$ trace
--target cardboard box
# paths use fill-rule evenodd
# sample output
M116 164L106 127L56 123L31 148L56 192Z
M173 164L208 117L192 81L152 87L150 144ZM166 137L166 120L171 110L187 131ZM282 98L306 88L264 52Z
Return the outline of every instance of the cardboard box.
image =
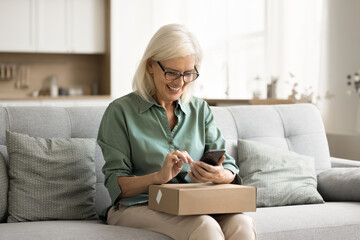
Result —
M194 183L190 184L174 184L152 185L149 188L149 208L151 209L176 215L217 214L226 213L252 212L256 211L256 188L254 187L231 184Z

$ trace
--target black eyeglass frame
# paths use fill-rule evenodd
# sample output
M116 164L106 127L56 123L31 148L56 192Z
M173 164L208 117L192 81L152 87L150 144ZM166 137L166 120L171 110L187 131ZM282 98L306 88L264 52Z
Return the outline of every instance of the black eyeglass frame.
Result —
M183 77L183 81L186 82L191 82L196 80L199 76L200 75L195 65L194 68L196 71L196 73L185 73L181 74L180 72L176 71L168 71L164 69L164 68L158 60L157 62L158 64L164 73L165 80L166 79L170 81L174 81L180 78L181 77ZM174 79L168 79L166 76L167 73L177 73L178 75L178 77ZM189 81L185 80L185 77L190 75L195 76L193 80Z

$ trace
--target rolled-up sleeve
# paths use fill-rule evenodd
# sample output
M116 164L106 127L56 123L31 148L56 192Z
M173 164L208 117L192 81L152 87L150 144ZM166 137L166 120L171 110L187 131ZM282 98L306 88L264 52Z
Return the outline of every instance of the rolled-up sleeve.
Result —
M132 164L130 158L131 153L126 124L125 117L120 108L115 104L110 104L103 116L99 129L97 141L102 151L104 157L105 163L102 169L105 177L105 187L107 188L113 204L115 204L121 192L121 189L117 180L119 176L131 176L132 170Z

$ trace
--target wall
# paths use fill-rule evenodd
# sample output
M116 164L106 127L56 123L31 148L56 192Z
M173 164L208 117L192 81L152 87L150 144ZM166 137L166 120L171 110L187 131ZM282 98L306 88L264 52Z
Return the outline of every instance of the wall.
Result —
M111 31L111 94L112 98L117 98L126 94L132 91L132 79L138 64L146 47L147 41L149 41L152 35L154 30L149 27L152 26L152 18L148 10L152 8L152 1L143 1L143 5L139 6L138 1L125 1L111 0L111 19L110 21ZM132 11L133 9L137 9L136 14L132 13L129 14L129 10ZM135 52L132 46L137 46ZM136 36L140 36L140 32L142 37L133 37ZM148 19L148 21L144 21L144 19Z
M360 96L356 94L353 86L347 87L347 75L352 74L360 70L360 30L359 26L360 22L360 1L356 0L327 0L326 33L326 43L323 49L323 65L321 71L320 82L319 87L320 95L325 96L327 90L335 97L328 99L321 98L318 105L322 114L326 130L331 156L336 157L349 159L360 160L360 153L359 149L360 139ZM352 95L347 94L347 90L352 90Z
M346 83L347 82L346 75L353 74L360 69L360 13L360 1L356 0L328 0L327 3L328 10L327 15L327 31L326 35L327 43L324 49L323 57L325 61L323 66L320 87L321 95L325 95L327 90L336 97L329 99L320 99L319 106L323 116L327 133L328 132L343 134L358 134L357 125L360 124L360 119L357 119L358 111L360 110L359 101L360 97L356 94L349 95L345 94L348 89Z
M337 133L327 133L327 137L331 156L334 157L347 159L358 160L360 161L360 150L359 146L360 140L360 135L339 134Z

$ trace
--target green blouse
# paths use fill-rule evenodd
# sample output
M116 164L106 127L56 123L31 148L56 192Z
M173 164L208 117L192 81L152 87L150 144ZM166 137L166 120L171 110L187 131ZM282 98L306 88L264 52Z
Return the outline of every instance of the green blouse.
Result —
M198 161L207 149L225 149L225 141L215 124L213 115L210 108L206 102L199 98L193 97L189 103L185 104L178 100L175 112L178 122L171 132L165 109L161 106L153 99L149 102L143 99L133 92L110 103L103 116L99 129L97 141L102 150L105 161L105 163L102 169L105 176L105 185L109 192L113 205L121 204L129 206L135 204L146 203L148 200L148 194L144 193L131 198L124 198L118 199L121 189L118 184L117 178L120 176L140 176L152 173L160 170L167 154L175 150L187 151L194 161ZM239 171L234 159L226 154L226 159L223 164L224 168L228 169L237 174ZM180 174L169 182L187 182L188 177L184 177L190 169L189 164L184 164Z

